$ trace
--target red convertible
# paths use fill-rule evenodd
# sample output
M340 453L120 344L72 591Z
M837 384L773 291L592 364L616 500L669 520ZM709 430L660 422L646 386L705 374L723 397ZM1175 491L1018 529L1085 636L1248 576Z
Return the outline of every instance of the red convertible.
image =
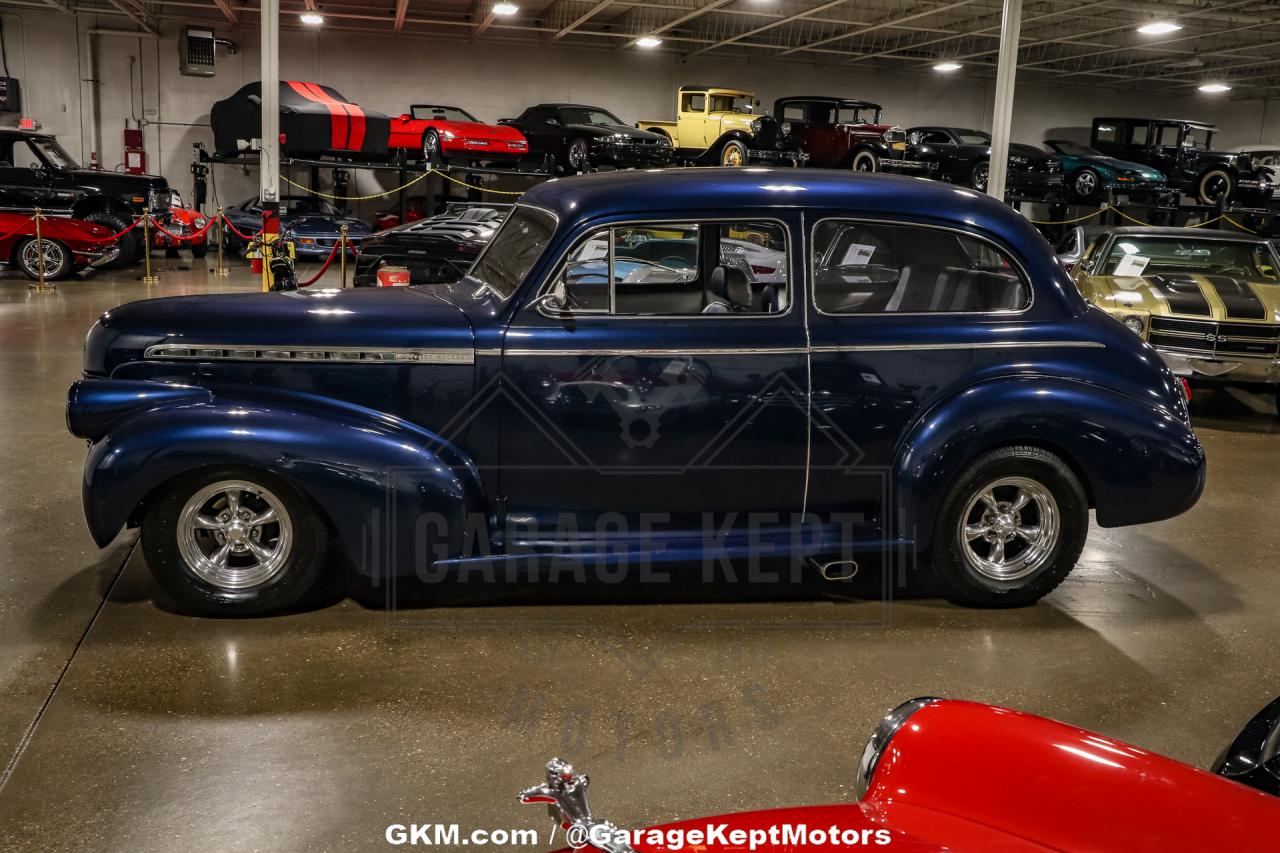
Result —
M882 720L865 747L854 783L856 803L784 808L694 819L629 831L592 817L587 802L588 778L558 759L548 763L546 782L520 792L521 803L546 803L572 847L615 853L661 853L680 850L793 852L887 848L896 850L1109 851L1274 851L1280 823L1275 735L1280 731L1280 699L1251 720L1210 773L1089 731L1032 715L978 703L921 698L902 704Z
M436 105L412 105L409 112L391 121L389 148L393 150L404 149L430 166L444 165L452 160L459 160L469 164L486 163L512 165L529 154L528 142L520 131L510 126L483 123L459 107Z
M0 212L0 261L17 267L30 278L39 280L40 248L44 254L44 274L46 281L65 278L85 267L97 267L110 263L119 255L118 241L111 239L113 231L107 227L79 219L52 217L44 217L41 221L41 246L36 239L35 223L32 215Z

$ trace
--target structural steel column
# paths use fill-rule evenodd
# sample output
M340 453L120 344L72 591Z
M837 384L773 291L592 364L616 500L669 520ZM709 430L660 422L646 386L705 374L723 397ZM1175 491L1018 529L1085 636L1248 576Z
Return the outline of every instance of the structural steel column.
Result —
M1004 0L992 124L992 150L987 191L990 195L1002 201L1005 194L1016 74L1022 10L1022 0Z
M261 0L260 26L261 30L260 68L261 92L261 143L260 192L262 202L278 202L279 182L279 0Z

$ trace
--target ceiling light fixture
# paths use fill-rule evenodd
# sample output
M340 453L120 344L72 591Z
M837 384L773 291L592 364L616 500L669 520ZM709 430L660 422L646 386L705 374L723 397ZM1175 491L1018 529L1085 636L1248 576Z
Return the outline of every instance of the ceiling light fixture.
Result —
M1169 21L1156 21L1141 26L1136 30L1143 35L1162 35L1174 32L1183 29L1182 25Z
M498 2L492 8L492 14L499 16L512 16L518 13L520 7L516 3L510 2Z
M1206 93L1221 93L1229 91L1233 88L1230 85L1222 83L1207 83L1198 87L1199 91Z
M662 39L652 36L645 36L637 39L636 44L639 47L649 49L656 48L662 44Z
M307 25L318 26L324 23L324 16L316 12L304 12L299 16L302 23Z
M952 61L944 61L938 63L933 66L933 70L944 73L950 73L960 69L964 66L960 63Z

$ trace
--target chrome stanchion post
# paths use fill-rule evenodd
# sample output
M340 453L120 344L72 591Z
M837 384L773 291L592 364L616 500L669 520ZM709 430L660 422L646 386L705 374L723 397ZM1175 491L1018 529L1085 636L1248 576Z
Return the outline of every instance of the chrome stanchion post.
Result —
M219 276L229 276L229 268L225 265L224 258L225 230L226 226L223 209L220 205L217 210L217 265L215 269L215 274Z
M144 233L144 275L142 279L143 283L147 285L159 284L159 277L152 274L151 263L151 246L150 227L151 215L149 210L143 212L142 225Z
M345 289L346 285L346 262L348 246L348 226L344 223L340 228L340 274L341 288Z
M30 284L29 288L38 292L47 292L55 290L54 285L46 280L45 258L41 224L43 217L42 210L37 207L34 213L33 220L35 225L36 239L38 281L34 284Z

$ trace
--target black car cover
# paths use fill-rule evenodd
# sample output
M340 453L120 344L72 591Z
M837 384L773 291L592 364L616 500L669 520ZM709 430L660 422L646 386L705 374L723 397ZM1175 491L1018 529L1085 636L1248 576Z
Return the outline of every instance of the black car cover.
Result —
M285 153L297 156L328 154L344 156L361 156L374 159L387 157L390 120L385 114L367 111L348 101L333 88L316 83L297 81L280 81L280 131L284 138L281 148ZM216 152L221 157L235 157L247 150L249 140L260 137L261 83L253 82L244 86L229 98L216 102L210 112Z

